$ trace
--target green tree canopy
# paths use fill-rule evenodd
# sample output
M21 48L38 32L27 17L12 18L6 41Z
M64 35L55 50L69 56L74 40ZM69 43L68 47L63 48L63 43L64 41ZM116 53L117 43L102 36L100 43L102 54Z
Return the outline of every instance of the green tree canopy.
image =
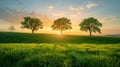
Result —
M62 31L64 31L72 29L70 20L64 17L63 18L59 18L55 20L54 21L53 25L50 27L54 30L59 30L61 35L62 35Z
M37 18L25 17L24 16L24 20L20 23L22 24L22 28L32 29L31 30L34 35L34 31L38 31L36 30L44 28L43 27L43 22Z
M92 17L88 17L90 18L85 19L79 24L80 28L80 30L88 32L86 31L89 31L90 35L91 36L92 36L92 32L93 32L97 33L95 32L101 33L101 31L100 27L102 27L102 23L101 23L96 19Z

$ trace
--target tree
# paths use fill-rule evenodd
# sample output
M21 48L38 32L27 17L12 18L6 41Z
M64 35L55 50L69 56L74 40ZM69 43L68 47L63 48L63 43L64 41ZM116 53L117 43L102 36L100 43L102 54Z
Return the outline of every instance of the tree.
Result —
M92 17L88 17L90 18L85 19L79 24L80 28L80 30L88 32L86 31L89 31L90 35L91 36L92 36L92 32L93 32L97 33L95 32L101 33L101 31L100 27L102 27L102 23L101 23L96 19Z
M62 35L62 31L64 31L72 29L70 20L64 17L63 18L59 18L55 20L54 19L54 24L50 27L54 30L60 30L60 34Z
M8 29L12 32L15 30L15 27L11 25L10 26Z
M31 29L33 35L35 30L36 32L37 30L40 29L44 28L43 27L43 22L40 22L42 21L36 18L26 17L24 17L24 21L21 22L22 26L22 28L24 28Z

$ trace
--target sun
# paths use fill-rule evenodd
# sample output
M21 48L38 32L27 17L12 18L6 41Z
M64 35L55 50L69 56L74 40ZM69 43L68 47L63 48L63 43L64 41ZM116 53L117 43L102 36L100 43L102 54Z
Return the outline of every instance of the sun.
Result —
M57 34L60 35L62 34L58 31Z

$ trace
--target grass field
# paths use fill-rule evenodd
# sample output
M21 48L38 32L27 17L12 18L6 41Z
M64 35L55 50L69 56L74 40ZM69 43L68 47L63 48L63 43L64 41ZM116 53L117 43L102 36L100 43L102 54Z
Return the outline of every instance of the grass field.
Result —
M67 35L61 36L57 35L39 34L32 35L34 34L18 33L0 32L0 67L120 67L120 38L113 37L97 36L90 37L88 36Z
M120 43L120 38L112 37L99 36L95 36L89 37L91 36L85 36L71 35L65 35L61 36L59 35L45 34L36 34L32 35L34 34L24 33L16 33L4 32L0 32L0 43L63 43L78 44L86 43L91 44L115 44Z

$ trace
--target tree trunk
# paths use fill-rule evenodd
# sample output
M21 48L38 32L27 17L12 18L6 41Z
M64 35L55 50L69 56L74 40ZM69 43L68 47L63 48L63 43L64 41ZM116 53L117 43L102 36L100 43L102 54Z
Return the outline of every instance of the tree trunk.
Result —
M34 30L32 30L32 34L34 34Z
M92 36L92 32L90 30L90 36Z
M90 36L92 36L92 31L89 29Z

